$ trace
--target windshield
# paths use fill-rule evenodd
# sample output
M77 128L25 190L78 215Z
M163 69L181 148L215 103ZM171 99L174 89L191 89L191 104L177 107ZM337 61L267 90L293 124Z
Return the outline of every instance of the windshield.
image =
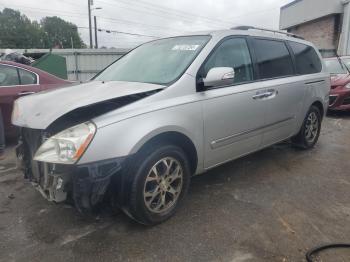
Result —
M346 67L350 69L350 58L341 58L342 62L344 63Z
M158 84L164 85L172 82L179 78L184 72L208 41L210 37L208 36L187 36L185 37L178 37L163 39L147 43L133 50L114 63L97 76L94 80L107 81L121 81L138 82Z
M328 59L324 60L326 71L332 74L346 74L347 72L346 68L342 65L340 63L338 60L339 59Z

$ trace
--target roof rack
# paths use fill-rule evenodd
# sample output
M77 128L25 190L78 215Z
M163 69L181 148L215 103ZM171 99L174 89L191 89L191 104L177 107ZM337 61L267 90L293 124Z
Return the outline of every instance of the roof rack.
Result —
M252 26L235 26L237 27L232 27L231 30L257 30L271 32L276 34L276 33L285 35L296 38L303 39L304 41L304 38L295 34L294 34L287 32L280 31L276 30L269 29L256 27Z

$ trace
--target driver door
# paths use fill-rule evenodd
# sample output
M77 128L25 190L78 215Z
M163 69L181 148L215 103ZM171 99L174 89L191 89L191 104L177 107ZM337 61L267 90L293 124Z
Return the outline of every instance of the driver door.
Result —
M265 90L259 83L254 83L254 77L253 66L246 39L243 37L233 37L225 40L218 46L203 65L199 72L199 77L204 78L206 77L210 69L220 67L229 67L234 69L234 78L232 84L209 88L202 92L203 100L204 135L205 149L204 155L205 161L204 165L206 169L210 168L222 163L239 157L260 148L262 140L262 131L265 121L266 104L264 100L256 99L259 94Z

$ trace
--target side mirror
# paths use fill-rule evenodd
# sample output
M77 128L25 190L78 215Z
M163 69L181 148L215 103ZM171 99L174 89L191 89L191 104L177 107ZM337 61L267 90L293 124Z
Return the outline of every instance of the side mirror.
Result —
M213 87L227 85L233 84L234 80L235 73L233 68L229 67L217 67L210 69L206 76L203 80L204 87Z

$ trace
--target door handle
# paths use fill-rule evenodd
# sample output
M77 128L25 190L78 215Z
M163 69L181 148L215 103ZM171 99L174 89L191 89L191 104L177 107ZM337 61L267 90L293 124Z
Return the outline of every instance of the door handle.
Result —
M266 90L262 91L260 91L256 92L256 93L252 98L255 100L259 99L263 99L264 98L266 94Z
M22 92L18 93L19 96L25 96L26 95L35 94L35 92L27 91Z
M271 89L267 90L267 92L265 93L265 97L267 98L278 94L278 91L277 91L273 89Z
M273 89L269 89L265 91L258 91L253 97L253 99L257 100L258 99L271 98L275 97L278 93L278 91Z
M265 94L257 94L253 96L253 99L258 100L256 99L261 99L265 97Z

